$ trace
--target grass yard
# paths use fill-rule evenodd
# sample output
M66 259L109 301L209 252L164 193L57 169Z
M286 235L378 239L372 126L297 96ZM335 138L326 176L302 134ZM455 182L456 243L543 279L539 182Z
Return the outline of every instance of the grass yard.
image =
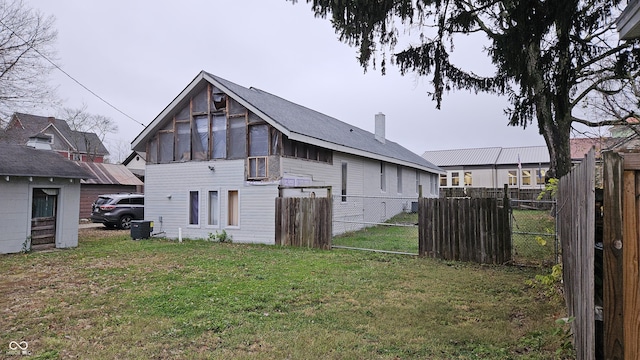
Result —
M535 265L550 264L554 264L555 256L555 238L553 235L555 232L555 221L554 217L550 216L548 210L525 210L513 209L512 225L513 259L516 264L531 264Z
M180 243L157 239L132 241L125 230L82 230L78 249L0 256L0 357L19 358L6 345L13 341L27 341L31 359L250 359L564 359L558 352L565 342L554 320L565 315L560 298L546 298L544 289L526 285L540 270L529 268L472 265L406 256L339 250L328 251L192 241Z
M554 265L555 254L554 235L555 220L547 210L525 210L513 209L512 226L513 262L517 264L536 265ZM361 230L347 233L334 237L333 245L370 249L413 253L418 254L418 227L401 227L382 225L378 225L365 228ZM414 213L401 213L386 222L392 224L418 224L418 215Z
M398 226L378 225L364 228L358 231L345 233L335 237L332 240L332 245L351 247L358 248L402 252L418 254L418 227L416 226L418 222L418 213L402 213L390 219L385 223L394 224L402 224L410 226Z

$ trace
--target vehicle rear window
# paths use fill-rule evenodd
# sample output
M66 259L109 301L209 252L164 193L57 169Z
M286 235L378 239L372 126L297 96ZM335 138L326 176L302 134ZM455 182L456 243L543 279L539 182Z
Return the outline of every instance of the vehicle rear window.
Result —
M100 197L96 200L95 204L98 205L102 205L108 203L111 199L112 198L104 197Z

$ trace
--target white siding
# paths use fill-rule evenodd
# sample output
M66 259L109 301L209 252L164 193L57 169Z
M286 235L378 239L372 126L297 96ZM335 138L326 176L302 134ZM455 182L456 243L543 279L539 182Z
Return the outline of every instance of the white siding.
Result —
M154 233L163 231L168 238L176 239L181 228L183 238L196 239L207 239L209 235L224 230L231 236L234 242L275 244L275 199L278 195L278 186L274 184L266 185L249 185L244 180L244 160L221 160L222 161L171 163L173 164L148 164L146 169L145 198L145 219L154 222ZM219 227L207 226L208 212L208 191L219 191L220 211ZM239 192L239 226L227 226L228 208L227 194L231 189ZM199 225L189 225L188 209L190 191L199 191ZM215 170L209 170L210 165Z
M409 211L413 202L417 200L415 169L406 167L402 168L403 191L400 195L397 191L397 167L393 164L385 164L386 176L386 191L382 191L380 187L380 161L347 154L334 152L332 165L297 159L283 158L281 162L283 174L287 174L311 178L313 186L332 186L333 200L334 235L363 228L363 221L372 223L385 221L403 211ZM438 197L437 186L431 187L432 181L437 184L438 175L420 171L420 183L423 187L423 197ZM347 202L341 202L342 181L341 174L343 161L347 163ZM288 196L301 196L299 190L284 193Z
M28 178L18 177L10 177L8 182L4 177L0 181L0 204L4 204L0 208L0 253L14 253L22 251L23 245L31 233L31 210L33 188L54 188L59 189L57 208L56 235L56 248L74 247L78 246L78 214L80 202L80 187L79 180L60 179L56 178L51 181L49 179L35 178L30 182Z

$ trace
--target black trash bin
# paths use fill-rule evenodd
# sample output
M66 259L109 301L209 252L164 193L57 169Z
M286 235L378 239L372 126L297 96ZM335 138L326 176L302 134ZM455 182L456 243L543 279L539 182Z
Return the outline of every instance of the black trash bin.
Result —
M153 229L151 221L141 220L131 220L131 236L133 240L140 239L147 239L151 237L151 232Z

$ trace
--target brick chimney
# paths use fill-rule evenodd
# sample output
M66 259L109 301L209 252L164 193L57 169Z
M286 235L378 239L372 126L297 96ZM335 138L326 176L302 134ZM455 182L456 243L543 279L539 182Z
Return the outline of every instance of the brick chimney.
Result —
M48 122L52 124L55 123L55 117L49 116L48 118Z
M379 112L379 113L375 115L375 139L380 142L384 144L385 142L385 116L383 113Z

